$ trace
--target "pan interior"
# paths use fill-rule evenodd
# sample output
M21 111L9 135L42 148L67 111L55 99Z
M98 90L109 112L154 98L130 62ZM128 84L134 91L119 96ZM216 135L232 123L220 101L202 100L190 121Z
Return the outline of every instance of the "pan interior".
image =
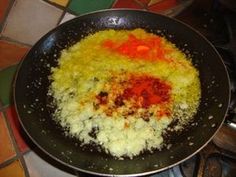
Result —
M52 157L65 164L75 169L90 173L104 175L136 175L147 174L157 172L179 163L194 154L210 140L222 123L228 106L229 98L229 87L228 76L221 59L218 54L208 42L196 32L187 26L170 18L142 11L126 10L108 10L85 15L72 20L56 28L43 37L30 51L21 64L16 78L14 95L17 111L19 115L21 123L27 133L37 145ZM172 146L168 149L151 153L145 153L132 159L117 160L110 156L92 149L89 147L81 148L76 140L64 136L64 131L52 119L52 113L54 108L48 106L52 100L47 96L48 88L50 84L48 77L51 73L50 68L57 66L57 60L62 50L71 46L89 34L102 30L111 29L129 29L142 28L150 32L164 36L182 50L192 55L192 61L200 73L202 97L199 109L192 123L182 133L170 136L170 141Z

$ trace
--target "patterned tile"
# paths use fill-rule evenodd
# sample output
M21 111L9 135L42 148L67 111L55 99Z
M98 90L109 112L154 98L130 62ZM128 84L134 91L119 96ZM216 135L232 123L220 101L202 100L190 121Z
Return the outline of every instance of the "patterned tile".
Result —
M12 84L15 72L16 72L17 65L13 65L15 66L12 66L2 70L0 70L0 102L5 106L9 105L12 101Z
M41 157L34 152L32 151L24 155L24 157L30 176L31 177L75 177L75 175L70 174L63 170L62 170L59 168L52 165L46 161Z
M11 128L13 131L14 136L18 146L21 152L24 152L28 150L30 148L27 145L26 141L29 142L28 138L25 133L21 126L20 125L16 111L14 107L15 106L9 106L11 107L7 108L6 113L8 119L10 123Z
M64 7L66 7L69 1L70 0L49 0L49 1Z
M5 40L0 40L0 56L1 60L0 65L0 69L5 68L11 65L18 63L26 53L29 49L29 48L30 47L21 45L11 42L9 42Z
M122 0L117 0L115 4L114 3L113 8L131 8L136 9L140 9L144 8L139 4L141 3L138 3L134 0L124 0L126 1Z
M40 0L16 0L9 14L5 25L2 34L6 37L28 44L34 44L36 41L50 30L56 26L63 12L63 11L51 5L50 4Z
M8 130L6 124L5 119L4 121L3 115L4 114L0 113L0 142L1 140L0 149L0 163L1 163L15 156L15 153L14 148L11 141Z
M67 12L67 14L66 12L60 23L61 24L67 21L76 17L76 16Z
M88 0L90 1L84 0L71 0L70 4L69 5L69 9L77 14L81 14L98 10L110 8L114 2L114 0Z
M10 4L10 0L1 0L0 3L0 25L2 23L5 16L8 8Z
M25 174L21 164L19 160L17 160L13 162L9 165L5 167L0 169L0 176L3 177L25 177Z

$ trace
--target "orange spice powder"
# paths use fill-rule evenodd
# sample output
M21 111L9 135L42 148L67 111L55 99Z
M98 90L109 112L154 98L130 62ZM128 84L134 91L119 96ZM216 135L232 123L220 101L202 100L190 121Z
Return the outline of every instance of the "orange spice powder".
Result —
M131 34L130 33L127 40L120 44L114 41L110 40L106 40L102 43L102 47L104 47L112 51L128 57L132 59L140 59L150 61L160 60L164 60L168 61L169 60L165 58L165 54L169 52L169 51L164 48L161 43L161 37L157 36L148 37L144 39L139 39L133 35Z

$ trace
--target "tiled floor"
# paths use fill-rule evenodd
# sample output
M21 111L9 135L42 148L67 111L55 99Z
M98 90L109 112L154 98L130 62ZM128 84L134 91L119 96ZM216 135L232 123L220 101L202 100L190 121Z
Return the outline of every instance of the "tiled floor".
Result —
M12 85L15 73L19 62L30 49L37 41L37 40L50 30L60 24L81 14L97 10L111 8L126 8L143 9L158 12L168 9L176 5L177 0L165 0L158 2L161 0L98 0L70 0L0 0L0 86L0 177L53 177L55 176L72 177L76 174L60 165L56 165L46 158L45 159L45 154L39 151L24 132L21 127L18 119L12 98Z

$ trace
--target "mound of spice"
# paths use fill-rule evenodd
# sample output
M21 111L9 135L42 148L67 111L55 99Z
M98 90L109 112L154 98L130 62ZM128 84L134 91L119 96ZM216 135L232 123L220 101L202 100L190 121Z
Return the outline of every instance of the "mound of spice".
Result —
M135 36L131 34L129 34L128 39L125 41L121 43L116 42L112 40L105 40L102 44L102 46L112 51L122 55L127 56L132 59L138 59L151 61L160 60L169 60L164 56L170 51L165 49L162 45L162 41L161 37L157 36L148 37L144 39L139 39Z
M129 80L130 86L130 87L125 89L123 94L122 97L127 100L131 98L135 99L138 107L141 107L146 108L152 105L161 104L162 104L166 103L170 101L170 94L171 86L167 83L164 81L160 80L160 79L149 76L140 76L138 77L134 76Z
M172 88L171 84L166 81L160 79L149 75L136 75L132 74L129 78L124 84L121 80L119 83L113 82L113 89L109 89L109 91L103 91L99 93L96 97L98 102L98 106L102 106L107 109L106 113L111 116L111 112L116 112L118 108L129 106L129 112L126 114L131 115L138 111L137 110L141 108L147 110L152 106L158 106L160 108L155 114L158 120L165 115L170 115L171 113L168 107L171 103L172 99L171 98L171 92ZM114 104L109 105L111 103L115 103Z

